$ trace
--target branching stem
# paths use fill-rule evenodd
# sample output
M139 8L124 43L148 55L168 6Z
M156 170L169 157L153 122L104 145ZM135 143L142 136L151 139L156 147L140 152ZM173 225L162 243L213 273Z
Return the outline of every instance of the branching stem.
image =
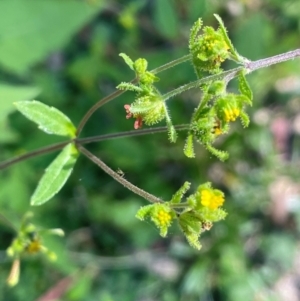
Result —
M135 130L117 133L103 135L99 135L90 137L82 138L78 138L73 140L69 140L59 143L48 146L32 151L0 163L0 170L4 169L17 163L35 157L45 154L53 152L61 149L69 143L73 141L82 144L86 144L96 142L119 138L139 136L157 133L167 132L169 128L165 127L158 127L139 130ZM189 130L189 124L183 124L174 126L176 130Z

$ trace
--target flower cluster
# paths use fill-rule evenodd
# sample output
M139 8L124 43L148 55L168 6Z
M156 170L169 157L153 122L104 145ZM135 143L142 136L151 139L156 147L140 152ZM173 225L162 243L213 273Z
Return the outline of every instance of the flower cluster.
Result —
M240 94L227 93L225 87L225 82L219 81L206 85L202 87L203 93L201 101L194 113L191 120L190 127L184 150L185 155L190 158L195 157L193 145L193 140L194 138L208 150L222 161L228 159L228 153L217 149L212 146L213 143L219 136L228 132L230 127L230 123L234 122L239 117L244 127L249 126L249 118L245 111L245 107L248 105L252 105L252 93L243 72L240 72L238 77Z
M42 234L50 234L62 236L65 234L61 229L51 229L43 230L39 229L34 225L28 221L33 216L31 212L28 212L24 217L19 230L17 237L13 240L11 244L6 251L8 256L14 259L12 267L11 272L7 280L8 285L13 286L17 284L19 279L20 267L20 258L25 255L33 255L41 253L45 254L49 260L56 260L56 254L50 250L42 244Z
M207 230L210 230L213 225L213 223L223 219L226 217L226 212L221 207L224 202L224 194L219 190L212 188L210 183L206 183L199 186L196 192L187 198L186 202L182 202L183 196L190 187L190 183L185 182L183 186L173 195L172 199L168 202L152 204L147 206L141 207L137 213L136 217L143 220L148 216L160 230L160 235L164 237L167 235L168 229L171 225L173 220L177 220L180 228L191 246L197 249L202 248L199 239L201 233Z
M169 203L168 202L164 203L160 203L144 206L140 208L136 215L136 217L143 221L146 217L150 217L152 221L160 231L160 235L163 237L167 236L168 228L171 226L172 222L176 217L175 211L171 208Z
M204 27L203 32L200 36L199 33L202 26L202 20L200 18L194 25L191 30L190 38L189 43L189 47L194 67L199 77L202 71L206 71L210 73L218 73L221 71L220 67L221 63L225 61L229 56L229 46L226 41L220 28L218 30L214 30L213 28L208 26Z
M133 103L124 105L127 119L132 117L136 119L134 123L134 128L137 129L141 128L144 123L151 126L165 119L166 119L170 140L175 143L176 137L176 133L173 126L164 100L162 96L153 84L160 79L151 72L147 70L148 64L146 60L142 58L137 59L134 63L126 54L122 53L120 55L128 66L135 72L136 76L137 84L123 82L117 86L117 89L136 92L136 96Z

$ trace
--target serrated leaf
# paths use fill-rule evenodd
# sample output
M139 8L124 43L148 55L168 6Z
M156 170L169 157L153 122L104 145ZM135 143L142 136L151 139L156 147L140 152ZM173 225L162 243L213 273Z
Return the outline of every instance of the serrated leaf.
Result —
M73 144L68 144L47 168L31 198L30 203L35 206L43 204L52 198L55 194L59 192L69 177L72 171L77 159L79 154L77 150Z
M178 191L173 195L171 200L170 203L175 204L176 204L180 203L183 196L187 191L190 188L191 184L191 183L186 181Z
M184 154L189 158L195 158L194 146L193 143L193 135L191 134L189 134L186 140L184 148Z
M37 124L40 129L48 134L52 134L74 138L76 134L76 129L72 122L71 122L69 118L60 111L53 107L48 106L38 101L21 101L14 103L17 109L26 117Z

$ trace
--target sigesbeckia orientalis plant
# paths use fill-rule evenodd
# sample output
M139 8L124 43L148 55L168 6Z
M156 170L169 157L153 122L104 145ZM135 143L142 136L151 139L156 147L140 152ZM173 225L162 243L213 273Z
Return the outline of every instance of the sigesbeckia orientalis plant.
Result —
M199 240L201 233L210 229L214 223L224 219L227 214L223 208L225 197L222 191L214 188L210 182L199 184L195 192L183 199L191 184L187 182L168 200L164 200L145 191L126 180L123 175L116 172L109 167L99 158L85 148L84 144L101 141L115 137L141 135L167 131L170 142L175 143L177 138L177 131L186 130L186 142L182 152L189 158L195 158L194 143L200 143L210 153L222 161L226 160L229 155L226 151L215 148L214 143L219 137L228 133L232 123L239 119L244 127L249 126L249 118L246 112L247 107L252 105L252 92L246 79L246 75L255 70L295 58L300 56L300 49L256 61L251 61L239 54L232 44L220 16L215 15L219 25L218 29L208 26L203 26L200 18L191 28L188 46L189 54L152 70L148 70L148 61L144 58L132 59L124 53L119 54L135 74L135 78L130 82L123 82L117 86L117 90L98 102L86 113L76 128L67 116L58 110L36 101L23 101L15 103L16 107L23 115L37 124L39 128L46 133L68 137L66 141L37 150L1 163L0 170L31 157L62 149L61 152L47 168L31 198L30 203L34 206L43 204L53 197L62 187L69 177L80 153L85 156L97 165L117 181L136 194L142 197L151 203L139 209L136 215L141 221L148 217L159 230L161 236L165 237L172 223L177 223L188 242L193 248L200 249L201 245ZM134 131L84 138L80 138L81 131L94 112L104 104L118 97L126 91L134 94L132 103L124 106L126 118L134 118ZM15 271L21 256L29 253L43 252L54 258L41 243L41 238L43 231L38 231L36 226L26 223L22 224L15 239L7 251L8 255L15 259L13 267ZM190 119L190 123L185 125L173 125L167 103L173 97L190 89L201 90L201 97ZM154 83L160 80L158 74L185 62L191 62L197 78L194 82L188 83L165 94L161 93ZM239 93L228 93L227 88L228 83L234 78L238 78L239 88ZM224 72L221 67L226 60L233 60L239 66ZM167 126L141 129L144 125L152 126L164 120ZM16 278L9 277L9 285L17 284Z

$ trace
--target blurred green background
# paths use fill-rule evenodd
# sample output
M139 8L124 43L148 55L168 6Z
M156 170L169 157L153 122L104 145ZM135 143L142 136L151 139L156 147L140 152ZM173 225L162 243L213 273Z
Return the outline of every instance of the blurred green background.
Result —
M186 134L180 133L177 144L169 144L166 133L93 143L87 147L114 169L122 169L126 178L138 186L167 200L186 181L192 182L194 190L201 182L212 181L214 186L225 191L227 218L202 235L202 248L200 252L191 249L178 229L173 227L167 239L162 239L153 224L138 221L134 216L138 208L147 202L128 191L85 158L80 158L70 179L60 193L44 206L29 208L29 198L44 170L56 154L51 154L28 160L0 172L0 212L16 225L28 209L34 212L34 223L44 228L62 228L67 233L65 238L47 238L44 243L58 254L58 262L51 263L41 256L22 260L20 282L13 290L4 285L12 263L4 253L16 233L3 222L0 226L0 300L11 301L27 300L46 301L54 300L75 301L180 300L195 301L299 300L300 260L299 238L300 234L300 60L295 60L252 73L248 77L254 92L254 106L248 111L252 121L248 129L244 130L238 122L233 126L230 134L218 141L218 147L230 151L230 159L224 163L219 162L201 147L197 147L197 158L193 160L185 158L182 151ZM76 125L88 109L99 99L111 93L120 82L132 80L133 74L117 54L124 52L134 59L145 56L151 69L186 54L189 30L196 18L201 17L206 25L218 26L213 13L219 14L223 19L235 46L242 55L253 60L300 48L300 1L262 0L207 1L203 0L135 0L130 1L66 0L1 0L0 5L0 161L62 140L43 133L32 123L16 112L12 104L16 100L37 99L66 113ZM83 137L132 130L134 121L125 119L124 104L132 102L133 94L127 93L103 107L92 116L84 130ZM187 123L199 97L199 91L190 91L168 102L174 124ZM191 65L187 63L160 74L159 90L166 92L196 79ZM232 82L229 90L236 91L236 83Z

